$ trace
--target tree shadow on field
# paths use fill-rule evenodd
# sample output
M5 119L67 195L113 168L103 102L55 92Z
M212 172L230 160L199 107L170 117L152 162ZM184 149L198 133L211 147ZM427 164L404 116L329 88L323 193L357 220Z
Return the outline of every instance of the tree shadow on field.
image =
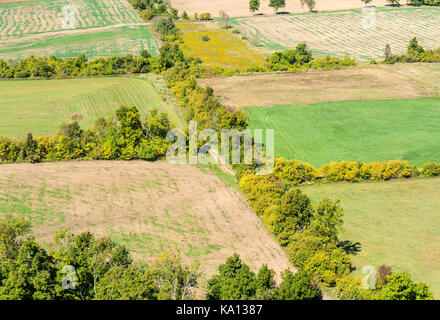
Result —
M344 240L346 241L340 241L336 246L342 249L348 254L356 255L357 253L361 251L361 247L362 247L360 242L353 242L349 240Z
M287 15L291 13L286 11L280 11L282 12L278 12L275 14L280 15Z

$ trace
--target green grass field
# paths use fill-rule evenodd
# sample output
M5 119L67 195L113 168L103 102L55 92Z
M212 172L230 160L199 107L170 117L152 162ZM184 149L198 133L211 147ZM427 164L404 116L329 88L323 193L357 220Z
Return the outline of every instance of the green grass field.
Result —
M248 116L251 129L275 129L275 155L281 157L300 160L318 166L334 161L354 161L361 160L366 162L396 160L408 160L412 164L420 166L431 161L440 161L440 98L423 98L425 99L349 101L322 103L309 105L277 106L272 108L256 107L245 109Z
M390 44L393 53L398 54L404 53L411 38L416 37L425 48L434 49L439 47L440 29L440 8L432 7L406 7L404 8L377 8L374 14L376 27L365 29L363 23L366 15L360 10L347 10L331 12L269 16L249 17L232 19L232 23L239 28L250 38L258 39L258 45L274 50L280 50L294 47L301 42L306 42L315 54L342 56L346 54L361 59L382 59L384 50L386 44Z
M152 83L142 79L123 77L116 77L112 78L92 78L61 80L40 80L0 81L0 135L17 137L22 136L31 131L34 135L53 135L61 122L71 121L79 116L80 124L86 128L91 127L94 121L101 116L114 116L114 111L122 105L133 105L138 107L144 115L153 108L169 113L170 119L177 125L181 125L181 121L176 111L164 102Z
M150 25L143 23L136 12L127 1L121 0L112 1L108 0L96 0L92 1L78 0L71 0L68 4L76 8L75 14L76 28L72 30L66 30L63 24L63 8L66 4L64 0L55 0L51 1L41 1L7 4L0 5L0 59L7 60L11 59L16 61L32 55L39 56L55 56L61 58L75 57L81 54L85 54L90 58L104 57L114 55L137 54L142 50L147 50L153 55L158 55L159 41L150 31Z
M361 243L361 251L352 258L357 269L354 273L361 276L360 269L365 265L372 265L378 268L382 263L391 266L393 270L398 271L406 270L412 274L416 280L426 282L433 290L438 299L440 295L440 222L439 218L440 196L440 179L416 179L385 182L379 182L352 184L348 183L328 184L322 184L302 187L301 189L315 201L328 197L335 199L339 198L345 213L342 239Z

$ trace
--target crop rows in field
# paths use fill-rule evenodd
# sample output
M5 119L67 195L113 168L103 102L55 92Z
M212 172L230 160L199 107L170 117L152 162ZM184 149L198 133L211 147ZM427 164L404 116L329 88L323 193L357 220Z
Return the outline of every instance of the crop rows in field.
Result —
M63 30L62 19L64 16L62 10L67 3L62 0L56 0L52 1L42 1L26 3L10 4L0 6L0 39L4 40L23 36L33 34L43 33ZM127 1L120 0L71 0L68 4L76 8L76 27L80 29L86 28L99 27L114 25L140 23L141 21L137 14Z
M0 45L0 59L7 60L18 60L32 55L37 56L55 56L59 58L65 58L76 57L81 54L85 54L90 59L106 56L133 54L138 54L143 50L148 50L152 55L157 56L159 48L159 41L150 31L150 25L137 25L133 26L122 26L96 32L89 32L70 34L49 35L42 37L10 42Z
M409 40L416 36L421 44L426 48L434 49L440 47L440 8L425 8L376 9L376 29L365 30L362 23L364 16L361 10L354 10L330 13L246 18L233 20L249 37L257 38L259 45L276 50L294 47L299 43L306 42L314 52L320 54L341 55L348 54L354 57L365 59L377 59L383 56L385 44L390 44L393 53L400 54L406 51Z
M177 111L163 101L154 84L147 80L123 77L114 77L112 78L87 78L43 81L39 80L0 81L0 136L22 137L29 132L39 136L54 134L62 122L68 122L74 119L79 121L82 127L90 128L96 119L103 116L113 116L116 109L123 105L134 106L138 107L141 113L145 115L154 108L167 113L172 121L177 125L182 124Z

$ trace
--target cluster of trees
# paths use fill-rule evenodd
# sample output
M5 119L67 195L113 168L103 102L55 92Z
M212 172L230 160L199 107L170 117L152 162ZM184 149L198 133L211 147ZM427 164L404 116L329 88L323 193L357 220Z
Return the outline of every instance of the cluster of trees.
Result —
M311 300L318 300L322 299L322 293L310 273L304 270L300 271L294 275L290 270L286 270L281 274L282 282L278 287L274 280L275 272L264 265L260 268L257 274L251 271L249 267L236 254L227 259L225 264L219 266L217 275L213 276L208 282L206 298L209 300Z
M326 69L326 70L339 67L347 67L356 65L355 60L348 57L343 58L345 59L327 57L323 59L313 59L311 50L308 50L306 43L300 43L296 48L274 53L267 58L266 67L269 71L296 71L304 69Z
M178 10L173 8L169 5L169 1L165 0L129 0L129 2L133 7L134 9L138 10L141 18L147 21L152 19L158 16L168 16L178 20Z
M246 174L241 176L239 183L240 188L246 195L251 205L280 244L286 248L290 260L298 269L312 277L314 283L327 287L334 287L338 299L352 300L356 299L405 300L426 300L433 299L433 295L426 284L414 282L408 273L397 273L385 272L383 268L379 268L379 287L364 290L360 279L354 278L348 275L352 270L352 262L349 254L359 251L359 243L353 243L349 241L341 241L338 237L339 230L343 223L343 211L339 204L339 201L323 200L313 207L309 198L299 190L274 175L259 176L251 174Z
M285 8L286 6L286 0L270 0L269 5L269 7L273 8L276 14L280 8ZM260 0L250 0L249 3L249 8L250 12L254 13L259 11L260 7ZM307 5L308 8L311 13L314 9L316 4L316 0L300 0L302 6Z
M198 128L202 130L206 128L217 129L224 129L235 128L241 130L247 127L247 117L242 111L232 112L228 112L225 106L220 103L214 93L213 89L208 87L204 89L197 84L197 78L201 76L204 71L200 64L202 62L198 59L184 59L176 64L166 72L166 77L168 86L178 100L180 104L185 110L185 121L193 120L198 122ZM176 50L180 50L177 45Z
M93 300L181 300L194 298L194 289L197 288L200 275L196 266L187 266L182 263L179 253L175 251L162 254L150 265L143 263L134 263L126 247L118 244L106 237L98 238L89 232L74 235L66 230L62 230L54 234L53 242L43 246L36 242L30 234L30 224L21 218L9 216L0 222L0 300Z
M420 6L424 5L429 6L440 6L440 0L410 0L408 4L416 6Z
M52 137L34 137L31 133L24 140L4 137L0 137L0 162L29 162L34 163L46 160L99 159L106 160L122 159L123 160L140 159L152 161L164 156L171 143L166 140L167 132L173 128L167 114L152 110L143 122L137 107L127 107L123 106L116 110L116 118L99 118L94 124L93 128L85 130L76 122L61 124L57 133Z
M272 175L261 176L249 174L245 174L240 179L239 184L240 188L247 197L251 205L281 245L287 248L290 259L295 266L311 273L323 284L329 286L334 286L337 278L345 276L351 271L351 258L341 247L341 243L338 239L338 232L343 223L343 211L338 201L333 202L328 199L323 199L314 209L309 198L299 190Z
M122 56L114 56L106 58L99 58L88 62L86 55L81 55L76 58L60 59L53 56L49 57L36 57L32 56L24 59L19 62L0 60L0 78L40 78L90 76L131 74L142 73L147 73L152 71L159 72L163 69L159 59L150 55L147 51L143 51L139 56L130 55Z
M389 44L386 45L384 53L384 59L383 63L389 64L400 63L425 62L440 62L440 48L435 50L425 49L420 45L416 37L414 37L409 43L406 53L401 55L393 55L391 52L391 48Z

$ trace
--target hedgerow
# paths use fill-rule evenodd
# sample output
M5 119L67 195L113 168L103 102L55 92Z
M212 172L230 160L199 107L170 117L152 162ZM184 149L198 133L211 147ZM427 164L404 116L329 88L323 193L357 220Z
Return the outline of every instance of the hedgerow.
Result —
M414 37L409 43L406 53L401 55L395 55L391 54L391 49L388 44L385 49L384 59L383 63L389 64L400 63L428 62L430 63L435 62L440 62L440 48L435 49L437 50L424 49L421 45L420 46L416 37Z
M44 161L52 161L82 159L109 160L121 159L125 160L140 159L152 161L164 157L170 144L166 139L166 135L173 127L166 114L152 110L143 124L141 120L139 110L135 107L126 107L122 106L116 112L116 118L101 118L96 121L92 129L83 130L77 122L62 124L58 132L52 137L34 137L30 132L25 139L15 139L0 136L0 163L27 162L34 163Z

